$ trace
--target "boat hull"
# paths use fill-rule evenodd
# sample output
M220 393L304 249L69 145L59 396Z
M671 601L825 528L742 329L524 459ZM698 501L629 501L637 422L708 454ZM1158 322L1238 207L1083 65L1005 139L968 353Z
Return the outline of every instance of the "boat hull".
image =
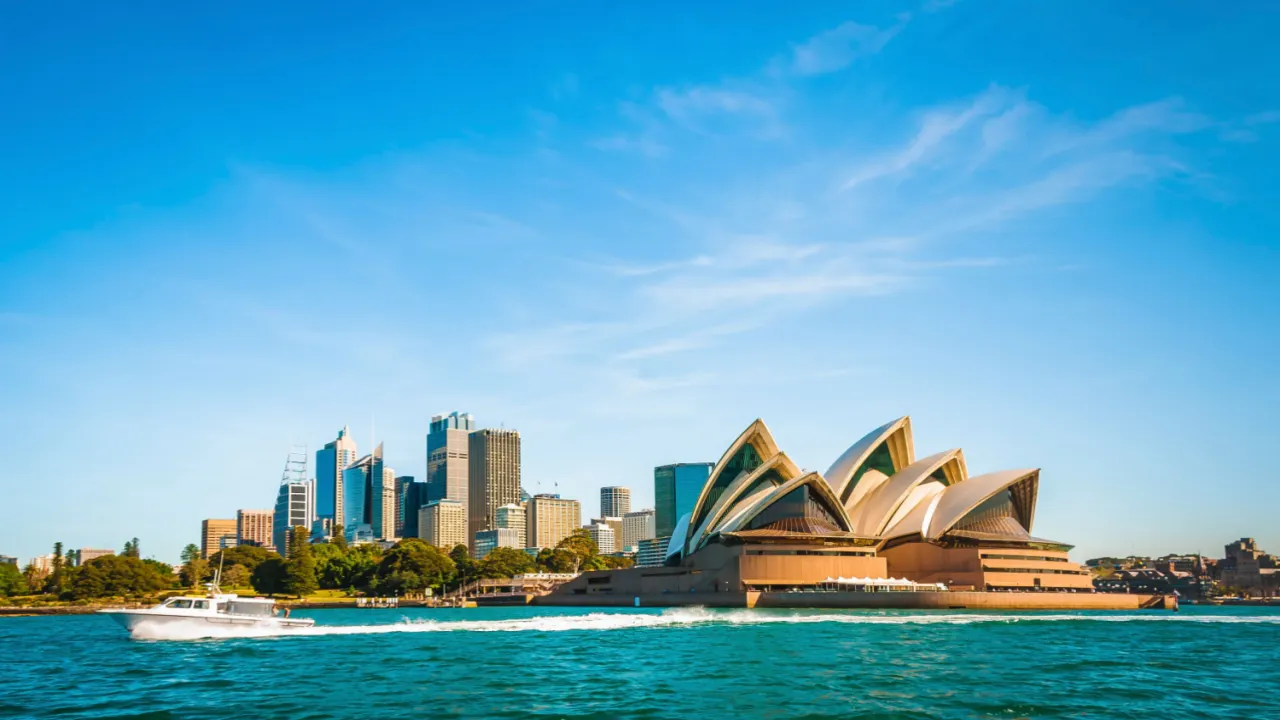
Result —
M109 615L133 635L150 630L161 630L180 627L189 631L207 630L210 636L225 634L227 630L248 629L274 631L279 630L284 631L304 629L314 626L314 620L305 618L258 617L223 615L171 614L157 613L145 610L103 610L99 613Z

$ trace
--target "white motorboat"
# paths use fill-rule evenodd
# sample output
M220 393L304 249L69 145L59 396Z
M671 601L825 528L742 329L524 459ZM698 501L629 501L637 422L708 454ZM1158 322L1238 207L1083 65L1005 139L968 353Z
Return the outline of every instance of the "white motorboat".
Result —
M278 613L274 600L259 597L247 598L218 592L215 584L211 585L209 594L204 596L173 597L151 608L128 609L105 609L97 612L110 615L133 634L164 635L166 629L181 626L198 631L202 623L210 624L205 629L214 634L220 629L243 629L286 630L312 627L315 620L307 618L290 618L288 609Z

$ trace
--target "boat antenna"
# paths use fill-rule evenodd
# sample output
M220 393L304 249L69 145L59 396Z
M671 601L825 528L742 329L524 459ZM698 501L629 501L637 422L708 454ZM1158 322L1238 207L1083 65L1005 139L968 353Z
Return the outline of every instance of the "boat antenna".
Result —
M213 581L209 587L211 595L215 595L220 593L220 579L225 561L225 547L219 551L219 566L215 574Z

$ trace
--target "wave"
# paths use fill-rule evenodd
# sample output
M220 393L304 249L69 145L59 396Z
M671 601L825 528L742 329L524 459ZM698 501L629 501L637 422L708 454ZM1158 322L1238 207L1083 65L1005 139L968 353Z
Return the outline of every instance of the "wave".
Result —
M546 632L656 629L703 625L747 626L752 625L830 623L869 625L962 625L985 623L1091 622L1176 622L1220 624L1280 624L1280 615L1180 615L1153 612L1105 614L1035 613L900 613L892 614L767 610L709 610L699 607L667 609L661 613L597 612L580 615L544 615L535 617L489 620L453 620L407 619L397 623L362 625L315 626L308 628L260 628L212 625L199 620L135 628L133 638L153 640L183 640L232 638L301 637L403 633L456 632Z

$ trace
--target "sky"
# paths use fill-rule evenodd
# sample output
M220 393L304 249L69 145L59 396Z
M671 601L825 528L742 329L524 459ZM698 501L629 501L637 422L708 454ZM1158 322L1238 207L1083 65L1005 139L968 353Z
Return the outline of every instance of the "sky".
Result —
M0 484L0 552L26 560L52 547L118 547L136 535L144 555L175 562L204 519L272 505L287 453L298 444L312 453L348 425L363 454L377 440L397 473L423 477L429 417L455 410L522 433L524 488L582 499L585 520L597 511L600 485L631 486L634 507L652 506L654 465L714 460L758 416L800 467L821 471L869 429L910 414L918 456L961 446L971 472L1042 467L1034 534L1074 544L1073 556L1207 552L1245 535L1280 553L1280 476L1267 459L1280 433L1280 206L1274 201L1280 145L1280 6L1264 4L922 1L900 3L515 3L464 8L444 3L255 3L5 4L0 16L0 424L9 452Z

